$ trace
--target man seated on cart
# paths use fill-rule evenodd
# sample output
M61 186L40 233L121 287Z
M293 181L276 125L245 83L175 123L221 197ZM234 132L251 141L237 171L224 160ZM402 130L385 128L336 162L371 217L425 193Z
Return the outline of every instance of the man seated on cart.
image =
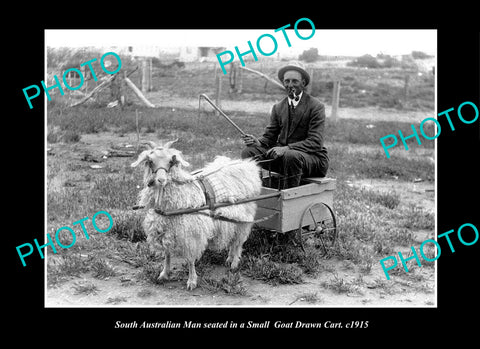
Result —
M258 160L273 159L270 163L260 163L263 168L270 169L283 175L284 179L279 188L284 189L298 186L302 177L324 177L327 173L329 162L327 150L324 146L325 112L324 105L315 98L309 95L305 90L310 81L310 76L299 62L292 62L279 70L278 77L285 87L287 96L278 103L273 106L270 121L262 137L258 138L252 135L246 135L242 138L246 146L241 153L242 158L253 157Z

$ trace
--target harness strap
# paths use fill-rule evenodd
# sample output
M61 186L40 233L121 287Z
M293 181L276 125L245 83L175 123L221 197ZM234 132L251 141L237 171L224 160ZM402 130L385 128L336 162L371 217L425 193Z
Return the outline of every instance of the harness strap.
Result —
M276 212L256 220L249 221L230 218L222 215L216 211L216 198L214 189L210 181L206 179L206 177L221 170L226 166L222 166L208 173L203 173L203 169L192 173L196 177L192 180L178 183L187 183L195 181L198 182L200 187L204 193L209 212L204 212L197 209L186 210L191 212L174 213L173 215L181 214L199 214L211 217L213 219L221 220L233 223L259 223L270 219L280 213ZM179 162L175 155L174 155L169 163L169 168L159 167L151 172L155 173L160 169L164 170L168 173L172 167L178 164ZM155 212L162 215L172 215L156 207ZM131 208L135 210L144 208L144 206L135 205ZM230 163L229 165L236 164L234 163Z
M217 212L212 211L208 212L209 213L205 212L197 211L199 212L195 212L195 214L199 214L211 217L213 219L215 219L229 222L234 223L252 223L254 224L262 222L270 219L279 214L279 212L276 212L267 216L254 220L243 220L226 217L222 215Z
M172 167L176 166L179 162L179 161L176 156L177 155L173 155L172 159L169 162L168 167L169 165L168 169L162 166L160 166L154 170L152 168L152 172L156 174L158 170L162 169L166 171L168 173L171 169Z
M240 220L227 217L224 216L212 210L208 211L210 212L197 211L185 213L181 213L184 214L199 214L211 217L213 219L221 220L233 223L254 223L254 224L262 222L270 219L279 214L279 212L276 212L267 216L251 221ZM136 205L131 208L134 210L142 209L145 207ZM164 215L166 215L166 212L164 212L158 209L154 210L159 214Z
M215 210L215 194L213 188L208 180L206 180L203 178L198 178L198 182L205 196L206 202L206 203L211 211Z

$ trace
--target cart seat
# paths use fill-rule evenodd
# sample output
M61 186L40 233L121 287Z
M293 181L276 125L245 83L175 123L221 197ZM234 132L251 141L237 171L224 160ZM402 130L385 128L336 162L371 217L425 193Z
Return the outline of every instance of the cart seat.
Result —
M267 187L277 187L279 178L282 178L282 174L276 172L263 169L262 170L262 180L263 178L265 184L269 183L268 184ZM327 177L305 177L301 179L300 186L303 185L313 183L321 184L325 184L337 181L333 178Z
M312 183L325 184L334 181L336 181L336 179L328 177L308 177L306 178L302 178L301 182L303 182L302 184Z

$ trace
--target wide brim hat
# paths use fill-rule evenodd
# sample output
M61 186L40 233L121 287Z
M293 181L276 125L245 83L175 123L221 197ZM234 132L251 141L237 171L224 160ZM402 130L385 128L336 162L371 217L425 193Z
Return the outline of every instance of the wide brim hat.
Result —
M298 71L302 76L306 83L306 85L308 85L310 81L310 76L305 69L302 63L301 63L297 61L291 61L285 66L281 68L278 72L278 76L279 80L283 82L284 73L290 70Z

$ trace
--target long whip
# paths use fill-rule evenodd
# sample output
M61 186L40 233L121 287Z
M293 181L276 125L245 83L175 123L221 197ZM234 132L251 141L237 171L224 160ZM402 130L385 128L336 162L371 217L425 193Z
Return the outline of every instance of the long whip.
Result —
M205 99L208 103L224 117L230 124L234 127L244 136L247 134L229 117L217 106L211 100L206 94L201 94L199 97L199 106L201 98Z

